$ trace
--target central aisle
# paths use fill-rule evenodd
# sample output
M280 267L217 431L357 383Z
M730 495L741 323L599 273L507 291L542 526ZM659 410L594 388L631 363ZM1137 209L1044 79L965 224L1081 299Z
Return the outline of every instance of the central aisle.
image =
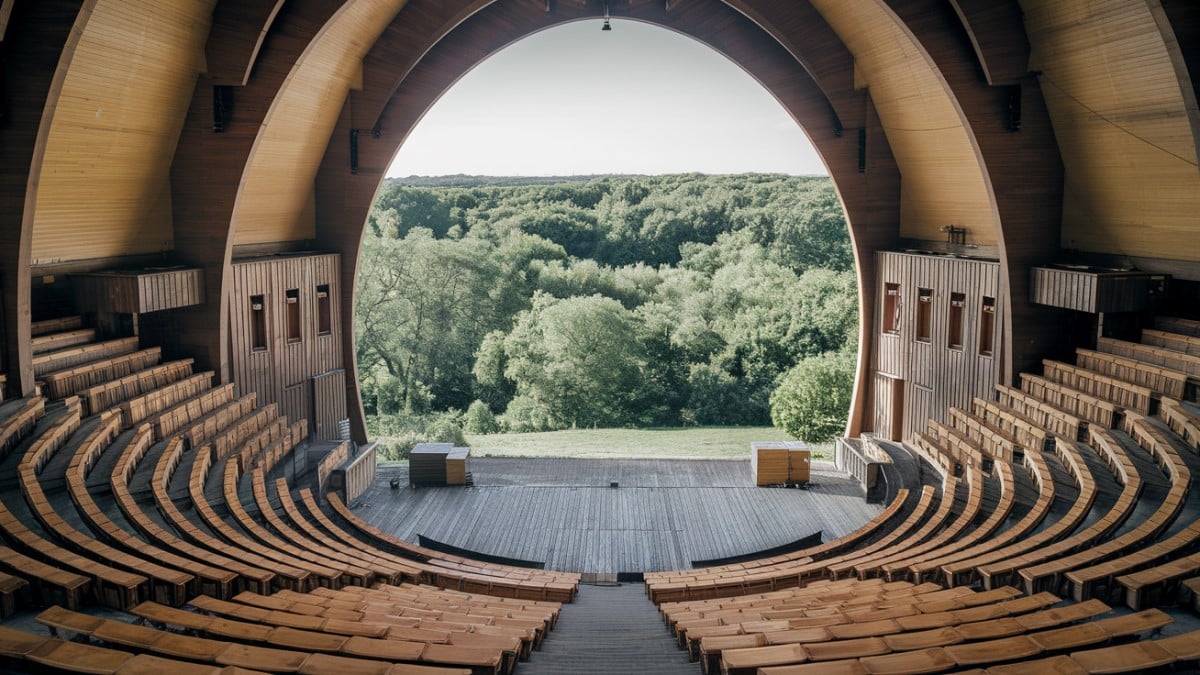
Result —
M640 672L661 675L697 675L700 665L688 661L687 652L678 647L657 609L647 598L642 583L611 586L582 585L574 602L564 605L554 631L545 639L541 651L535 652L529 661L520 664L518 670L523 675L556 675L629 673Z

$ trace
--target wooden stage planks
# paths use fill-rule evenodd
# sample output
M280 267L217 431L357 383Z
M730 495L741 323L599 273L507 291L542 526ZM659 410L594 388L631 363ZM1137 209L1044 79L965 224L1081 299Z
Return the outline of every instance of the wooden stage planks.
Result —
M414 543L420 534L460 548L506 557L545 562L548 568L589 573L641 572L689 568L692 561L738 555L783 545L821 530L826 540L848 533L879 513L879 506L864 503L858 486L826 462L814 462L811 489L754 488L748 461L615 460L475 458L472 465L477 487L409 488L405 469L382 467L355 511L369 522ZM399 471L403 489L392 491L388 482ZM608 487L615 479L621 487Z

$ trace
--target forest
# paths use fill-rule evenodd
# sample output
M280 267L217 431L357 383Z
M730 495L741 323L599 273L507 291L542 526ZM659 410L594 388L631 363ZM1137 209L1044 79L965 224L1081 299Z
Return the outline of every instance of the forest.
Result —
M857 325L857 295L850 244L841 206L828 178L754 174L725 176L687 175L518 179L468 176L390 179L381 187L363 244L356 300L356 336L364 403L374 432L454 439L462 432L537 431L571 428L774 424L803 439L822 440L840 432L848 408Z

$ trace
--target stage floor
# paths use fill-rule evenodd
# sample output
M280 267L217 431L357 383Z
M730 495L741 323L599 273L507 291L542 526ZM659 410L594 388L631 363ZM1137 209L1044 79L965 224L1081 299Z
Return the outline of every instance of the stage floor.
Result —
M355 512L374 525L414 543L420 534L450 545L487 554L546 563L547 568L597 574L630 573L691 568L693 560L707 560L745 554L784 545L822 530L825 542L852 531L879 513L882 507L865 503L859 486L827 462L813 462L809 488L760 488L753 486L749 461L691 460L472 458L468 464L476 486L410 489L406 467L381 467L371 488L355 504ZM402 488L392 491L388 481L399 476Z

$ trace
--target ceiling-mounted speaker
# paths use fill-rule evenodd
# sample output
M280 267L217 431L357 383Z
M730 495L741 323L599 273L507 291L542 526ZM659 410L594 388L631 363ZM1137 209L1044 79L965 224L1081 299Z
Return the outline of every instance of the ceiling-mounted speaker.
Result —
M233 87L226 85L217 85L213 87L213 123L212 128L214 132L220 133L225 131L232 117L233 105Z
M1020 84L1009 87L1007 102L1007 129L1010 131L1019 131L1021 124L1021 106L1022 92Z

